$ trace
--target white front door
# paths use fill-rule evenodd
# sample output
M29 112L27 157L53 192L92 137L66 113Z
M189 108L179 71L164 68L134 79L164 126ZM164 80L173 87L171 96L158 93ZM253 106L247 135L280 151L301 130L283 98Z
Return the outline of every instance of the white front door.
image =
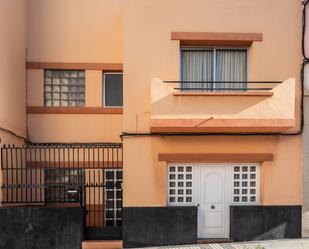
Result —
M201 165L199 168L200 178L197 184L199 185L198 190L197 202L198 204L198 238L228 238L227 220L228 216L227 193L227 181L226 177L227 173L227 167L217 165L213 166L209 165Z

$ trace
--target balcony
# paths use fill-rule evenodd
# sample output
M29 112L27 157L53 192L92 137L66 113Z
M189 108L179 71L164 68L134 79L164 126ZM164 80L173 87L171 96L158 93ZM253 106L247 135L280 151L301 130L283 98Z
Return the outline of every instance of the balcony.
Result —
M291 78L281 82L193 82L163 81L154 77L151 84L151 112L150 131L153 133L280 133L289 130L295 126L295 79Z

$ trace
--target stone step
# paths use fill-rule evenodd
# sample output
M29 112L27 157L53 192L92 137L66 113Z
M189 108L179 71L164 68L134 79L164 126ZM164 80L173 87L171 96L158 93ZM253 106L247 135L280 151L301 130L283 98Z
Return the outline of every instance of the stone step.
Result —
M82 249L122 249L122 240L88 240L82 242Z

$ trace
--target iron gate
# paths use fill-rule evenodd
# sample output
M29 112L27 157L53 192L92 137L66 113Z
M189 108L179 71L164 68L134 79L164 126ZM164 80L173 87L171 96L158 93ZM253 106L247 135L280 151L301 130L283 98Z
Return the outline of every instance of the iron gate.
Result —
M88 239L117 239L121 237L122 214L122 197L123 151L121 143L97 143L93 144L27 144L21 147L16 147L13 145L5 145L1 148L2 192L2 205L15 206L32 205L65 206L79 205L84 207L85 231L85 237Z

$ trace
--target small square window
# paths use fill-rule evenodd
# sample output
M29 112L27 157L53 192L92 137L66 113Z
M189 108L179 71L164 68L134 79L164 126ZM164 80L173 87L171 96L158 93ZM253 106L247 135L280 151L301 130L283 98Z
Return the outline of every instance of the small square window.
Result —
M239 187L240 185L241 184L237 181L234 182L234 187Z
M248 186L248 182L242 182L242 187L247 187Z
M255 196L251 196L250 198L250 202L256 202L256 197Z
M239 197L234 197L234 202L239 202Z
M175 167L170 167L169 170L171 172L175 172Z
M104 81L103 85L104 85L103 89L104 99L104 106L107 107L122 107L123 105L123 74L121 73L104 73Z
M247 172L248 171L248 167L247 166L243 166L242 169L243 172Z
M186 168L187 173L188 172L192 172L192 168L193 167L189 166L187 167Z

